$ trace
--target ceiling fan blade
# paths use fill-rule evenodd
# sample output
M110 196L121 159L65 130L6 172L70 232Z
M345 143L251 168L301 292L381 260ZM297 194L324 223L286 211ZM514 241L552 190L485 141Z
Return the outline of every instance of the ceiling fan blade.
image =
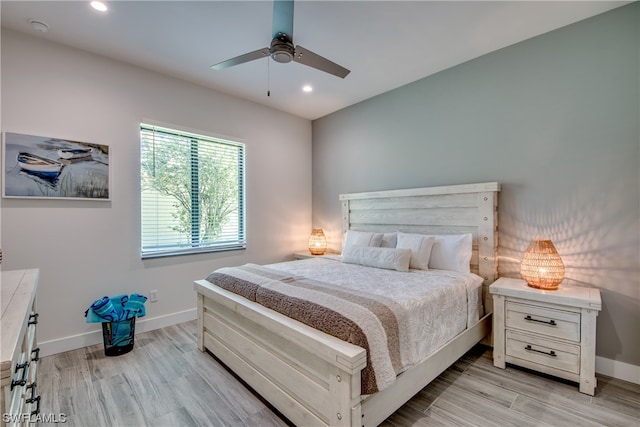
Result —
M299 45L295 46L295 53L293 59L294 61L331 74L344 79L351 71L315 53L306 49Z
M221 70L226 68L269 56L269 48L264 48L258 50L241 55L216 64L211 66L212 69L217 70Z
M293 38L293 24L294 4L294 0L274 0L272 27L272 38L278 38L282 32L282 34L286 34L289 42L292 42Z

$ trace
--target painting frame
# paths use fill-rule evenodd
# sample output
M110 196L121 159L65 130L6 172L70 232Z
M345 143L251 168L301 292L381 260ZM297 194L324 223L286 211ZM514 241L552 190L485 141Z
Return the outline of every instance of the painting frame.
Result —
M111 201L111 178L110 149L108 145L63 138L43 136L7 131L2 132L2 198Z

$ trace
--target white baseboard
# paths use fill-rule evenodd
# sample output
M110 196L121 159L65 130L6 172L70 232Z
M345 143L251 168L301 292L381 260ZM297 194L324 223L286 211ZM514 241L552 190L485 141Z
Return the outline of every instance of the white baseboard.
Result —
M640 366L625 363L597 356L596 355L595 368L596 373L638 384L640 384Z
M99 330L38 343L41 350L39 355L46 356L64 352L92 345L103 343L102 330ZM142 318L136 321L135 329L136 334L157 329L196 319L197 315L196 308L153 318Z

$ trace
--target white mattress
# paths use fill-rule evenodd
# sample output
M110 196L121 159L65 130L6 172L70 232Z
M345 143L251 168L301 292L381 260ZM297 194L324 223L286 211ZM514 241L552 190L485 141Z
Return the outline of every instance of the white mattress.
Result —
M405 272L375 268L340 262L339 257L332 259L325 257L267 265L266 267L344 287L373 296L383 296L391 299L405 310L407 330L403 334L408 341L411 356L403 371L418 363L458 334L478 321L483 314L482 299L482 278L472 273L462 273L440 270L412 270Z

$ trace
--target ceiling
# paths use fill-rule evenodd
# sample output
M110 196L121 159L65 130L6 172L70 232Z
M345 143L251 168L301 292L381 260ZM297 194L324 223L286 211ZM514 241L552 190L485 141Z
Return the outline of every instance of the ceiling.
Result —
M87 1L4 1L0 2L1 26L146 68L309 119L315 119L374 96L501 48L623 5L629 1L295 1L293 41L351 70L346 78L342 79L294 62L283 64L264 58L218 71L211 70L210 65L268 46L271 39L273 3L269 1L107 1L109 11L102 13L93 10ZM49 25L48 32L39 32L29 23L33 18ZM308 84L314 88L310 93L303 92L302 87Z

